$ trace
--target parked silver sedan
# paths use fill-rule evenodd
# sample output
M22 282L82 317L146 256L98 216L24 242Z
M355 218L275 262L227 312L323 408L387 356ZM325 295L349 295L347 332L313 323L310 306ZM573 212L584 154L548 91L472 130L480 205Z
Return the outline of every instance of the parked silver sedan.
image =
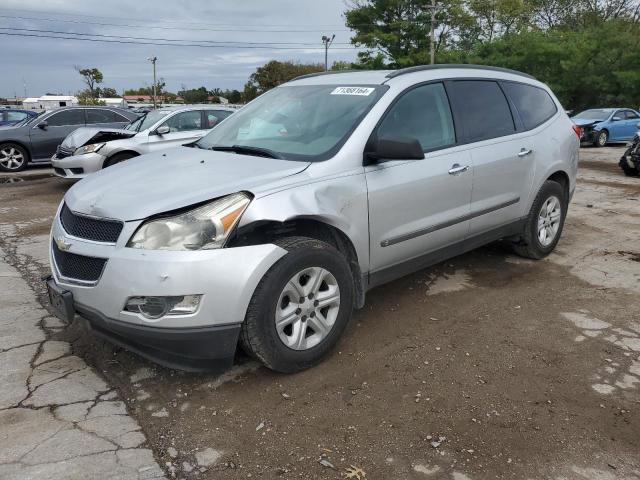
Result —
M235 111L231 108L211 105L164 108L152 111L133 121L123 129L103 128L79 128L67 136L57 150L51 160L56 175L66 178L78 179L102 169L140 155L193 142L204 135L212 128Z

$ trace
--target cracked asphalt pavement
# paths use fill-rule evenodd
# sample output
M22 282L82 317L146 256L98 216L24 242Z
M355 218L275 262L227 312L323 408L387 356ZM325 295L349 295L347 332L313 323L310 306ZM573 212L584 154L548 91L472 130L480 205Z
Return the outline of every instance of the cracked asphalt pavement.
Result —
M50 315L41 276L48 273L47 250L50 221L69 184L51 176L48 168L34 168L23 174L0 176L0 393L0 478L200 478L439 479L470 480L504 478L571 480L640 480L640 179L624 177L616 164L623 148L582 149L578 185L559 247L546 260L535 262L517 257L499 242L370 291L365 308L357 313L334 354L318 367L295 375L278 375L239 355L234 367L224 375L191 374L162 368L89 335L79 320L67 326Z

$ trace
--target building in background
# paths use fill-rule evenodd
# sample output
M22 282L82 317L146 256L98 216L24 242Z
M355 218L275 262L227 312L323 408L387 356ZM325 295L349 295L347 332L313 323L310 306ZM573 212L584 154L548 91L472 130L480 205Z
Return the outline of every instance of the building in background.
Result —
M43 95L43 96L36 98L35 97L25 98L22 103L23 108L35 110L46 110L69 106L78 105L78 100L76 96L53 95Z

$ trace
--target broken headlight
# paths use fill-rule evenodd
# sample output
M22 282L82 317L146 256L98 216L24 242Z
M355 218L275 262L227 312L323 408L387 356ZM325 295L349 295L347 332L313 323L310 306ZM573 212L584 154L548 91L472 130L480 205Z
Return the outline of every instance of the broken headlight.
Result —
M143 223L128 242L127 247L151 250L193 250L221 248L238 222L251 200L247 194L241 193L235 193L174 216L149 220Z
M106 143L98 143L94 144L91 144L83 146L78 148L74 151L74 155L80 155L92 153L96 152L102 148L105 144Z

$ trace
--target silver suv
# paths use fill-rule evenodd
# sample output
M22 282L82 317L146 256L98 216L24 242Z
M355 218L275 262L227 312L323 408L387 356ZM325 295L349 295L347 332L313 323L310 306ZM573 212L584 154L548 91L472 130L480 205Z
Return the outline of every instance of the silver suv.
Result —
M47 281L52 303L67 320L79 313L96 333L163 364L190 369L230 366L238 345L275 371L294 372L310 367L326 356L338 341L355 308L363 307L368 289L495 240L506 239L520 255L539 260L550 253L559 240L576 179L579 140L573 125L549 88L528 75L503 69L465 65L408 68L403 70L332 73L301 77L261 95L191 146L152 154L109 168L78 183L69 190L59 208L51 230L51 278Z
M211 129L235 111L231 108L214 105L192 106L167 107L151 111L133 121L122 129L90 127L79 128L68 135L58 147L51 160L55 175L65 178L76 179L82 178L89 174L137 156L193 142L206 134Z

